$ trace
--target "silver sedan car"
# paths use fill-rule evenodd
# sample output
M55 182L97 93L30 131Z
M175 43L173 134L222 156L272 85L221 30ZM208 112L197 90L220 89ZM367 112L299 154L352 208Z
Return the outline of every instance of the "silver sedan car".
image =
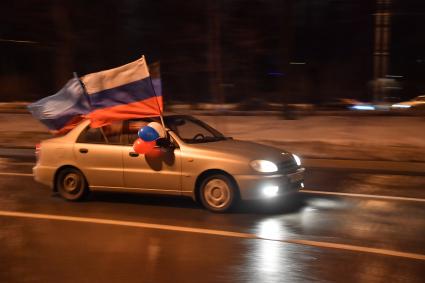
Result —
M168 137L157 140L155 154L138 155L131 146L136 139L138 129L157 119L151 118L123 121L99 128L91 128L88 121L84 121L66 135L42 141L36 148L37 163L33 169L35 180L51 187L65 199L73 201L81 199L90 191L117 191L188 196L201 203L209 210L217 212L227 211L239 200L255 200L275 198L298 190L302 186L304 169L298 156L272 147L251 142L235 140L225 136L205 123L193 117L185 115L172 115L164 117Z

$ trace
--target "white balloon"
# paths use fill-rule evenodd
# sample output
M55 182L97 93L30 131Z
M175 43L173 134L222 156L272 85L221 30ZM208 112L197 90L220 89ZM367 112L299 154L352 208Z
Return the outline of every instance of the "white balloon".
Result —
M156 122L152 122L147 125L148 126L154 129L158 134L160 138L164 138L166 135L165 131L163 127L160 123Z

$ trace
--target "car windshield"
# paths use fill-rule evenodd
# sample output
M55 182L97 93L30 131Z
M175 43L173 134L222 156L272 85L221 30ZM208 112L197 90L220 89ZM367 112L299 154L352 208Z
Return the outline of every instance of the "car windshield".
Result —
M190 116L166 116L165 119L165 123L169 129L170 129L179 136L180 139L186 143L201 143L214 142L229 139L216 130L205 123L197 119Z

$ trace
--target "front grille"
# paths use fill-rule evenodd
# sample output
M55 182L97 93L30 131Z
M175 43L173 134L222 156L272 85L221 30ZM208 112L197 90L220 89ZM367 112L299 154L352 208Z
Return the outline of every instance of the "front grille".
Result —
M293 173L297 171L298 167L295 161L292 157L289 158L283 161L278 164L278 168L280 172L289 173Z

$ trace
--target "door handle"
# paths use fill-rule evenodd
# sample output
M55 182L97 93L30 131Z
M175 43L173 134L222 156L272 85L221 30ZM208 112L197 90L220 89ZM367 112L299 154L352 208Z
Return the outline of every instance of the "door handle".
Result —
M133 157L137 157L140 155L138 153L134 152L129 152L129 156Z
M84 154L88 152L88 149L84 148L80 148L79 151L79 152Z

